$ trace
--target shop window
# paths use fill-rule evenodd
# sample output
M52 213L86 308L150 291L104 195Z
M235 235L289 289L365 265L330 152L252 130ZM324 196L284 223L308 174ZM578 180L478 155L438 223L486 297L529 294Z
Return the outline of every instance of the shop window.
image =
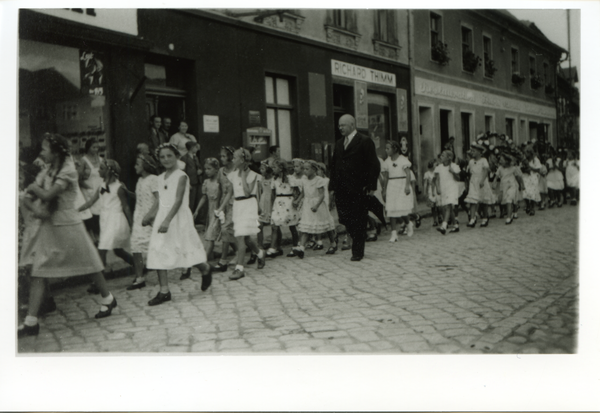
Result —
M102 53L97 51L85 50L28 40L19 40L19 47L19 138L21 147L32 152L38 151L42 136L45 132L61 134L70 140L73 154L77 156L83 149L87 139L94 137L99 141L101 154L107 149L108 109L105 92L106 88L105 66L106 62Z
M265 78L265 92L267 111L267 126L272 132L272 138L271 145L279 145L281 150L281 157L285 159L292 159L292 113L294 108L292 102L292 81L286 78L267 75Z
M376 39L392 44L398 44L397 27L396 10L376 10Z
M391 115L390 100L388 96L382 94L368 93L367 100L368 104L369 134L375 144L377 155L382 158L386 158L385 148L386 142L391 139Z

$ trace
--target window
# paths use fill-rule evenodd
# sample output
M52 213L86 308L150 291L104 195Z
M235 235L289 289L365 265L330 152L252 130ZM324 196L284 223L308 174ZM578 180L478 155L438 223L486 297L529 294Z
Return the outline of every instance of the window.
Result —
M543 65L543 79L544 85L548 85L550 84L549 69L549 64L546 62L544 62Z
M491 38L487 36L483 36L483 44L484 66L484 75L490 78L494 76L495 71L492 56L492 43Z
M354 10L340 9L332 10L332 25L336 27L350 31L356 31L356 15Z
M285 78L272 76L265 76L265 89L267 109L267 126L272 132L272 138L271 145L279 145L281 150L281 157L285 159L292 159L292 110L293 112L292 98L291 81Z
M494 117L491 115L485 115L484 122L485 120L485 131L488 132L495 132Z
M461 112L461 125L462 135L463 155L466 159L466 154L470 148L471 136L471 113Z
M391 108L389 96L381 94L368 93L367 98L368 106L369 134L376 146L377 155L383 158L386 156L385 147L391 136Z
M430 13L430 29L431 47L435 47L438 43L442 41L441 32L441 16L434 13Z
M519 64L519 52L517 48L512 47L511 50L511 69L513 74L518 74L520 73Z
M505 133L509 139L513 140L514 142L514 119L508 118L506 118L505 121Z
M473 33L471 29L463 26L461 29L462 55L462 66L464 71L470 72L474 72L478 62L472 51L473 47L473 40L472 33Z
M463 55L464 57L465 53L472 50L472 30L466 27L462 27L461 29L462 49Z
M377 39L389 43L394 44L398 44L397 32L396 15L396 10L376 10L376 35Z

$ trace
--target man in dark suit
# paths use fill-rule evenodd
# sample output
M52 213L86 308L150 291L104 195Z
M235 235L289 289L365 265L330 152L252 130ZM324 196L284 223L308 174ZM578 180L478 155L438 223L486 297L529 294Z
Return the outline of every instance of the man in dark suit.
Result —
M355 125L355 118L347 113L339 119L339 129L344 138L337 141L335 147L331 163L329 188L332 198L334 195L340 221L346 228L353 241L352 248L352 261L360 261L364 256L364 250L366 237L367 207L368 196L373 194L377 187L377 180L380 173L380 165L373 140L357 132Z

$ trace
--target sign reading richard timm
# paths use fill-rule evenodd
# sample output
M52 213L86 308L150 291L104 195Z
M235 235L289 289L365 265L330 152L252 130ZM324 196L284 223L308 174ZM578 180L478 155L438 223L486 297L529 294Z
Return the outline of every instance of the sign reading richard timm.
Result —
M346 62L339 61L332 59L331 62L331 70L333 75L366 82L395 87L396 85L396 78L395 74L381 71L361 66Z

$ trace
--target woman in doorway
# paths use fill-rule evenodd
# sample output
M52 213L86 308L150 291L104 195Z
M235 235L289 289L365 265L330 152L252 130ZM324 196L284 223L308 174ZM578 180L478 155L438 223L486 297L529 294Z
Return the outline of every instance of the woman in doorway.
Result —
M181 121L179 125L178 132L171 136L169 143L170 143L176 146L180 154L180 158L187 154L188 150L186 147L186 143L190 141L197 142L196 138L192 135L187 133L188 129L188 125L186 121Z

